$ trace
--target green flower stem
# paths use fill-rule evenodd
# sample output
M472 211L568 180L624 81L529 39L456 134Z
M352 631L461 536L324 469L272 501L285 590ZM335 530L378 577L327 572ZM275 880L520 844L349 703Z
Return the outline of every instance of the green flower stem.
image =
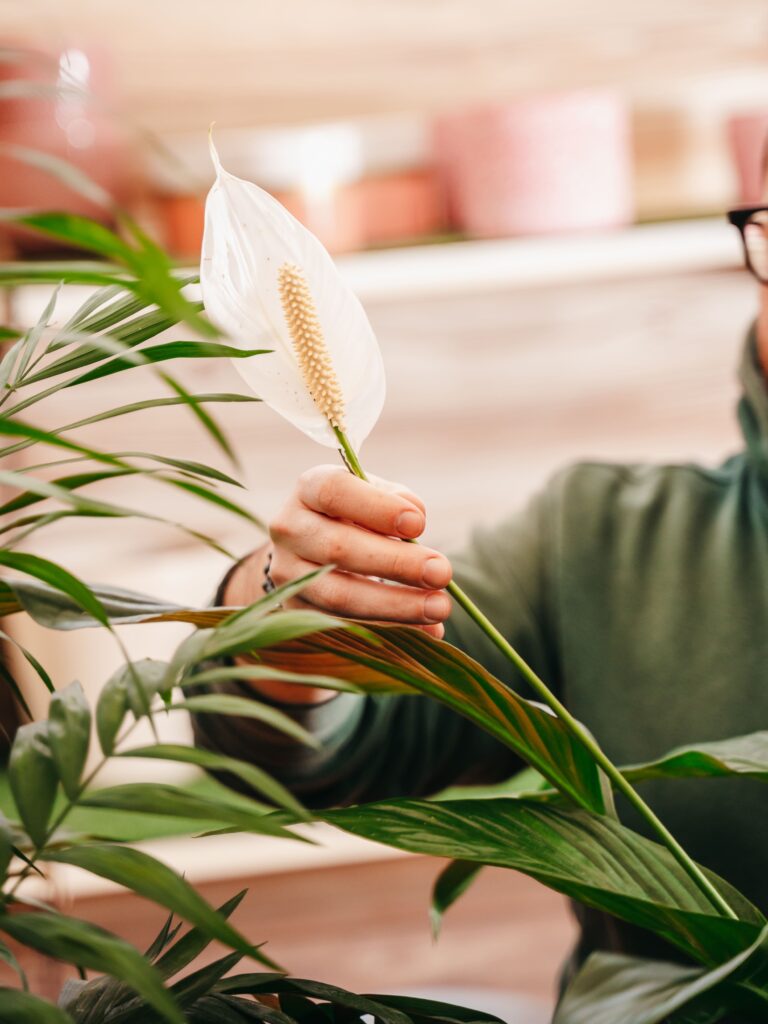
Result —
M716 888L654 812L603 751L586 729L568 710L539 676L458 585L452 581L446 588L448 592L524 677L542 701L553 711L566 727L584 746L618 791L622 793L655 832L663 844L718 911L725 917L737 919L737 915ZM362 480L368 479L348 439L340 428L332 427L340 445L340 453L348 469Z

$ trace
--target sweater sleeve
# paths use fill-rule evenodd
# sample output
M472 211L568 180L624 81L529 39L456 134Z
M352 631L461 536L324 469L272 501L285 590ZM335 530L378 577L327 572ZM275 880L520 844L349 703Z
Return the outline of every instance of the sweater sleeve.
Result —
M321 740L320 749L311 749L257 721L205 714L194 717L193 725L197 744L257 764L288 787L309 806L324 807L404 795L423 796L457 783L488 783L508 778L520 765L513 752L457 713L432 700L418 696L362 696L341 693L318 705L276 704ZM549 625L545 544L547 492L496 528L477 530L465 550L452 559L455 579L508 639L549 683L557 688L557 649ZM486 666L492 673L524 695L528 695L519 674L461 609L455 607L446 629L446 639ZM255 697L246 683L222 683L220 689ZM228 777L227 782L237 787L238 781Z

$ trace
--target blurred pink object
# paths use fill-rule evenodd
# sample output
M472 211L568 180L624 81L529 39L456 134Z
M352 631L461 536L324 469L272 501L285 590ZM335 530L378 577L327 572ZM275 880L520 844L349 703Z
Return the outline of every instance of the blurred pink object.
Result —
M629 109L622 97L612 92L588 90L524 98L506 104L440 117L435 127L434 139L437 163L444 173L451 217L456 227L478 236L541 233L622 226L633 219L632 153Z
M728 121L727 127L729 144L738 179L739 191L738 200L745 204L761 202L764 194L764 179L763 164L768 134L768 112L732 116Z
M18 88L18 93L0 98L0 142L5 147L0 154L0 207L39 210L57 209L109 220L112 212L75 190L44 167L37 167L15 157L14 151L32 150L66 161L85 174L114 199L123 199L130 171L121 134L107 110L109 99L110 65L105 53L71 47L60 51L41 51L17 48L14 60L0 63L0 79L7 88ZM16 244L41 244L14 231Z

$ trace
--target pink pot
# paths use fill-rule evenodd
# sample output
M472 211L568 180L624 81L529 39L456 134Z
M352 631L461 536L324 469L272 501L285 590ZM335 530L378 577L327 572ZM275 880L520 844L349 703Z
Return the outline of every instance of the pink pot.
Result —
M441 117L435 127L434 139L437 162L443 172L454 226L477 236L542 233L623 226L633 219L632 155L629 110L623 98L612 92L588 90L524 98L502 105Z
M727 123L728 141L738 180L738 201L745 204L758 203L765 197L763 168L768 137L768 112L732 116Z

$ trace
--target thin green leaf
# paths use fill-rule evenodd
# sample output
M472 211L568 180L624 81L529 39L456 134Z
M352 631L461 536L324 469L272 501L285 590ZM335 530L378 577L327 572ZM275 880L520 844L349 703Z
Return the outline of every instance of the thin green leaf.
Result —
M15 386L22 379L37 346L44 331L49 325L50 319L54 311L62 285L58 285L54 290L46 306L34 327L27 332L23 339L23 345L16 370L14 382Z
M150 399L127 405L109 409L89 417L50 430L49 435L57 436L82 427L131 414L145 409L189 404L187 398L168 398ZM258 402L257 397L231 393L218 393L216 394L202 394L194 396L197 403ZM0 455L7 456L41 442L31 439L0 450ZM123 454L127 456L151 458L159 461L161 457L147 453L132 452ZM231 482L239 484L231 478ZM117 458L119 453L114 453Z
M176 701L170 706L171 710L184 710L193 714L210 714L252 719L262 722L304 744L311 747L318 747L318 741L292 718L277 708L260 702L254 694L254 699L221 693L191 695L185 699Z
M131 710L136 720L148 714L152 699L163 687L166 668L165 663L151 659L142 660L122 665L112 674L102 688L96 706L96 731L102 751L106 756L113 755L117 736L127 713Z
M58 786L58 776L49 742L47 721L39 721L26 724L18 729L11 750L8 768L10 785L19 814L26 830L37 847L44 842Z
M764 1018L768 1001L768 927L749 947L712 970L607 953L592 954L570 984L555 1014L553 1024L613 1024L617 1021L630 1021L634 1024L660 1024L687 1010L698 1024L721 1021L746 1004L756 1015L755 1020Z
M15 846L17 838L14 833L14 829L6 817L0 811L0 884L5 880L10 862L14 854Z
M213 418L201 404L196 396L187 391L181 384L168 374L160 373L160 377L166 384L189 408L192 413L198 420L205 431L222 451L226 454L233 466L239 469L240 465L236 454L225 434Z
M24 991L4 987L0 987L0 1019L8 1024L75 1024L71 1016L51 1003Z
M86 760L90 743L91 711L80 682L74 682L66 688L55 693L50 701L48 727L48 741L63 789L71 800L76 800L80 792L81 776Z
M182 745L166 743L120 751L119 756L156 759L191 764L204 769L209 772L230 774L245 782L250 788L272 803L289 810L301 820L310 821L313 817L284 786L256 765L241 760L204 749Z
M73 865L120 885L170 910L202 931L210 938L220 941L230 948L272 966L259 952L257 948L238 932L232 925L198 894L183 877L155 858L142 851L118 845L100 844L75 847L43 855L46 861Z
M73 387L117 373L145 363L155 364L175 359L208 358L245 358L266 353L271 350L257 349L243 349L223 344L211 342L181 340L162 343L141 349L137 354L143 357L139 361L125 357L117 357L96 367L92 370L67 381L64 387Z
M40 580L67 595L94 619L104 626L109 626L105 610L91 589L70 573L55 563L32 554L4 551L0 551L0 564Z
M0 400L3 400L4 394L6 390L18 357L24 346L24 339L19 339L6 350L0 363ZM3 337L0 341L5 341Z
M36 673L50 693L54 693L54 686L49 674L33 653L21 644L12 636L0 629L0 638L12 644L19 652ZM32 719L33 716L21 691L14 681L11 687L16 698L27 715Z
M130 812L188 818L237 826L242 831L252 832L305 842L311 841L287 830L273 820L267 812L272 809L244 797L236 798L223 787L215 798L192 793L182 788L164 784L134 783L88 792L80 800L82 806L99 807Z
M82 260L75 260L32 261L0 263L0 286L19 286L44 283L55 284L62 282L74 284L115 285L128 288L133 284L124 268L106 262Z
M36 912L0 916L0 929L25 945L54 958L86 968L102 971L117 977L129 985L171 1024L184 1024L184 1017L172 997L164 987L158 973L133 946L97 926L59 914Z
M207 948L211 940L207 934L198 928L191 928L169 948L162 955L156 962L156 968L165 979L170 978L186 967L201 953ZM217 913L227 920L241 903L247 893L247 889L243 889L217 908Z
M467 890L482 869L483 865L461 860L453 860L443 869L437 879L433 888L430 912L430 921L433 938L438 939L444 914Z
M574 809L567 810L516 799L491 800L442 802L395 800L360 807L319 812L319 817L349 832L407 851L513 868L574 899L655 932L700 961L712 964L740 952L755 939L765 925L764 916L725 881L706 871L741 919L720 918L710 903L667 850L624 827L610 817Z
M240 680L249 681L262 680L288 682L294 684L358 694L362 693L359 687L327 676L317 676L300 674L261 666L255 663L246 665L231 665L227 664L189 676L181 682L182 687L204 685L231 680Z
M128 468L112 455L74 443L56 435L18 420L9 419L7 415L0 418L0 435L20 437L43 443L77 453L95 461L124 468Z
M29 990L28 979L26 973L11 949L0 941L0 960L6 963L18 976L25 992Z
M121 285L109 285L99 289L85 300L70 318L62 327L60 333L76 330L83 325L89 323L91 318L101 307L122 295L126 296L126 291ZM140 303L144 305L143 300L137 299L133 293L128 292L126 297L122 301L129 304ZM59 346L54 338L47 351L55 351ZM85 330L93 329L86 326Z
M68 188L87 199L91 202L106 209L111 209L115 204L110 194L74 164L62 158L44 151L12 143L0 143L0 151L14 159L43 171L57 179ZM46 214L13 217L14 221L74 245L80 245L73 236L69 238L53 232L40 225L46 223L43 218L51 218L58 215ZM90 244L83 247L98 251L103 251Z
M72 491L106 480L128 475L135 475L141 471L135 468L125 469L108 469L65 476L57 478L45 483L60 490ZM58 497L59 490L41 493L39 489L34 491L30 490L24 491L16 497L0 505L0 516L8 514L30 506L42 501L47 497ZM15 473L10 477L6 477L5 482L11 485L24 486L24 482L30 478L24 473Z

